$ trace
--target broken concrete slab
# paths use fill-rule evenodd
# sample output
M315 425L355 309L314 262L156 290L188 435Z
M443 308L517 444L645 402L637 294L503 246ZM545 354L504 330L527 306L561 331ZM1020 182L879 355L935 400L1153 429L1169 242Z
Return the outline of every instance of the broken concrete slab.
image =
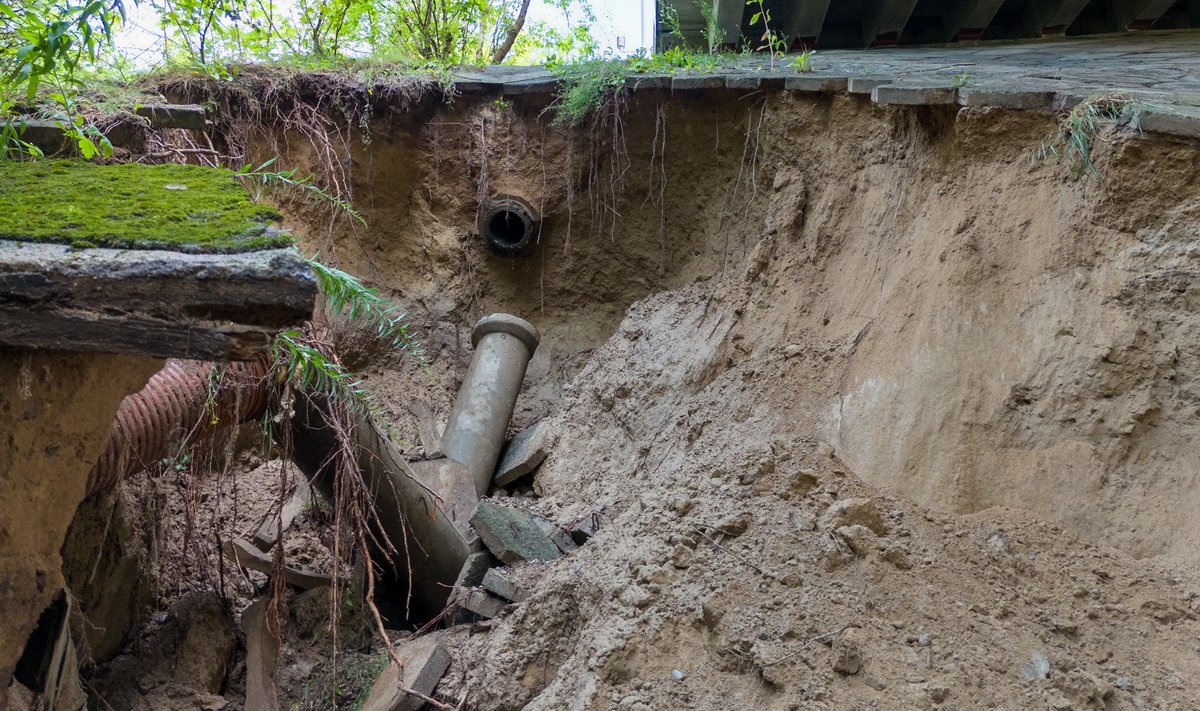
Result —
M590 512L586 515L570 529L569 533L574 543L578 545L582 545L595 535L600 527L600 520L605 507L598 507Z
M455 598L461 608L487 619L498 617L507 606L507 602L478 589L470 589L463 592Z
M1141 117L1141 127L1143 131L1193 138L1200 138L1200 109L1180 106L1172 108L1154 107L1146 110Z
M548 426L543 420L517 434L510 442L502 455L493 480L494 486L506 486L533 471L543 462L548 455L551 445Z
M443 643L442 632L435 632L395 646L395 651L400 667L393 661L378 675L360 711L416 711L426 705L425 699L407 692L412 691L429 698L452 661L450 654Z
M512 564L526 560L552 560L562 556L559 548L538 528L529 515L519 509L499 504L489 500L479 501L471 518L471 524L489 550L504 563Z
M500 563L488 550L480 550L468 556L455 583L456 588L466 588L477 587L482 584L488 570Z
M274 574L274 562L272 557L266 554L244 539L237 538L225 542L223 546L226 553L242 567L262 573L269 576ZM283 576L286 583L302 590L306 590L331 584L331 578L326 575L302 569L285 566L283 570Z
M242 614L242 626L246 648L246 708L264 711L273 711L279 708L276 679L279 653L279 632L278 625L269 624L268 617L271 597L264 597L254 601Z
M291 495L283 505L278 516L270 515L259 527L252 537L252 541L256 547L265 552L269 551L277 541L281 530L286 532L297 516L308 508L312 502L313 492L304 478L300 477Z
M493 568L486 571L481 583L485 589L499 597L517 603L522 602L528 598L528 593L508 578L507 574L498 569Z
M534 523L559 549L562 553L567 554L574 552L578 547L571 537L569 532L548 519L537 514L532 514L531 519Z
M202 360L255 360L269 352L272 339L279 330L305 322L312 314L317 286L307 263L294 249L273 249L234 254L194 254L164 250L92 249L74 250L68 245L0 240L0 344L59 350L111 352Z
M864 526L878 535L885 535L886 527L876 502L872 499L864 497L852 497L834 502L821 516L818 521L818 525L821 529L832 530L845 526L860 525Z
M945 105L957 103L957 91L954 87L946 86L888 84L875 87L871 92L872 102L883 105Z
M852 94L871 94L875 88L891 83L895 81L895 77L873 76L862 76L860 77L849 77L847 81L847 91Z

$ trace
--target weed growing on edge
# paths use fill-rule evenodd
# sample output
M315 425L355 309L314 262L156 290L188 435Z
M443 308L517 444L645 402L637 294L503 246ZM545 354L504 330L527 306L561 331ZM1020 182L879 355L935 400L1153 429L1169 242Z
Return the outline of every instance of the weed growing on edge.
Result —
M1065 160L1073 180L1099 176L1091 151L1094 143L1104 126L1127 125L1140 132L1140 117L1148 105L1122 94L1106 94L1089 97L1076 106L1061 120L1056 129L1035 151L1034 157L1043 160L1052 157Z
M811 72L813 70L812 63L812 58L815 54L815 50L805 50L791 60L791 64L794 70L799 73Z
M746 0L746 6L758 9L752 15L749 23L752 28L761 21L763 28L763 32L759 39L760 44L756 47L754 51L768 51L770 58L770 69L774 72L776 60L786 52L787 46L787 41L785 37L771 28L770 23L772 19L770 9L765 7L765 0Z
M960 74L955 74L953 85L954 88L961 88L969 86L971 82L971 75L965 72Z

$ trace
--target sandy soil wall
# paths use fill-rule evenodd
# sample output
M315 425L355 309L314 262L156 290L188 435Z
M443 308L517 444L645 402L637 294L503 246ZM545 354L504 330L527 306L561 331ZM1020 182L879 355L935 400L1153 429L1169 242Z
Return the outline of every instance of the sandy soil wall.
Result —
M1177 522L1195 517L1200 501L1195 481L1199 322L1195 318L1200 156L1196 144L1156 135L1106 133L1095 147L1101 177L1074 182L1063 165L1031 156L1055 125L1048 113L881 107L848 96L811 98L785 94L675 98L645 92L594 127L571 129L550 125L543 96L517 97L503 105L462 96L452 105L376 119L369 145L356 140L347 173L370 228L353 230L305 212L295 223L309 243L397 295L425 322L431 350L460 367L471 321L492 310L508 310L535 321L545 334L516 423L544 416L562 397L561 386L614 330L628 305L652 293L698 282L742 290L746 301L729 359L753 358L774 369L772 376L747 380L743 398L771 405L785 431L819 433L862 478L941 509L963 513L1012 506L1138 556L1164 555L1193 562L1199 554ZM522 193L544 212L539 247L532 255L516 259L492 256L473 232L480 199L494 192ZM318 169L310 154L294 150L290 159ZM375 387L391 388L383 366ZM416 382L398 374L396 389Z

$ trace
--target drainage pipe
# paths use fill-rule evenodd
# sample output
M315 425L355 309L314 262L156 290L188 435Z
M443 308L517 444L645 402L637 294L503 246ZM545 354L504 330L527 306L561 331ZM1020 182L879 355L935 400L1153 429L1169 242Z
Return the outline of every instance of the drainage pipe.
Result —
M526 254L534 248L538 240L540 216L530 202L520 196L508 194L498 194L489 199L480 211L477 226L480 234L491 251L502 256L517 256Z
M539 343L540 336L536 328L527 321L508 314L492 314L481 319L474 328L472 339L475 351L442 437L442 449L447 457L463 464L470 473L477 495L485 496L490 486L505 438L508 425L530 360Z
M211 435L220 427L245 422L260 417L265 409L268 395L266 361L230 363L223 366L209 362L172 359L152 377L141 391L125 398L118 408L105 450L88 475L87 496L116 485L122 478L176 453L184 442L195 443Z

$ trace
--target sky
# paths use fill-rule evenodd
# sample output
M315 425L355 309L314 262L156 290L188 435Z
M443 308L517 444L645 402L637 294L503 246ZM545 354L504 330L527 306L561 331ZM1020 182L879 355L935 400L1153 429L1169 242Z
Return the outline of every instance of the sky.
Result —
M596 19L591 25L592 36L598 41L601 53L607 51L619 56L629 56L641 47L653 47L655 0L592 0L592 9ZM162 60L162 38L157 14L147 1L129 8L127 23L116 33L115 41L117 48L126 55L135 69L148 69ZM532 0L527 17L527 23L543 21L560 29L567 29L568 22L562 11L541 0ZM277 0L279 6L290 6L289 0Z

